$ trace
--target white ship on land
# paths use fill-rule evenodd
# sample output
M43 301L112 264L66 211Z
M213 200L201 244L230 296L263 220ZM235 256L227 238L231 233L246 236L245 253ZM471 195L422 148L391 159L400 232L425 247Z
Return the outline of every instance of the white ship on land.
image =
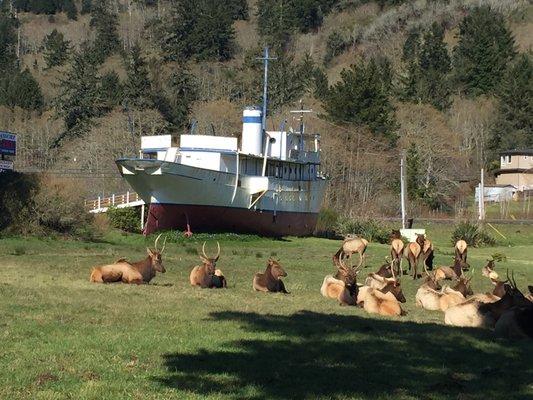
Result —
M151 136L142 136L140 157L120 159L116 161L121 174L149 207L148 217L145 227L145 235L159 230L180 229L188 231L254 233L267 236L310 235L314 230L326 187L326 180L320 168L319 135L306 135L302 112L298 130L285 130L283 126L277 131L264 130L266 118L266 94L265 90L263 110L252 107L243 110L243 124L240 149L236 137L184 134L179 137L179 146L173 145L171 135ZM268 52L265 56L265 72L268 64Z

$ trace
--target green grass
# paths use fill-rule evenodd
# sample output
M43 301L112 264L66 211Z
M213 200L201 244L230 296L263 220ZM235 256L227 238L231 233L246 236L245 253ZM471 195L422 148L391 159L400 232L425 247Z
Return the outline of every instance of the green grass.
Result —
M524 399L533 396L532 344L495 339L491 331L451 328L443 325L443 313L418 310L414 304L415 284L409 279L403 279L407 316L399 318L373 317L356 307L341 307L334 301L320 297L319 288L325 275L333 272L331 257L340 242L316 238L271 240L248 236L240 238L232 235L196 236L192 241L176 240L168 244L164 260L168 273L156 276L152 284L140 286L89 284L88 277L91 266L112 261L121 256L136 259L143 257L147 242L140 235L122 235L113 233L97 244L55 239L9 238L0 240L2 278L0 284L0 399L390 399ZM533 227L525 225L496 226L508 239L501 239L498 247L469 250L470 263L476 267L475 291L488 291L491 285L480 275L481 268L492 253L504 253L508 259L496 266L502 275L507 267L512 269L521 289L533 281ZM222 254L218 265L228 278L228 290L203 290L189 287L188 275L205 238L211 239L208 252L216 251L215 239L221 240ZM285 281L290 295L254 293L251 288L252 273L263 269L269 255L278 256L289 274ZM452 252L450 241L452 225L426 225L437 249L436 264L449 264ZM376 268L387 253L387 246L370 243L367 273Z

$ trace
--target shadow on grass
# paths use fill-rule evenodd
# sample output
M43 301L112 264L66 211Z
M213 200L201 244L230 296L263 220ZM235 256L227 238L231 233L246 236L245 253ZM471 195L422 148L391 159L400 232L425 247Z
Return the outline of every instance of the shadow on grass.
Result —
M156 380L167 386L199 395L227 395L234 398L275 399L356 398L373 399L377 398L464 399L524 399L531 390L532 374L530 363L532 352L531 343L494 342L490 331L456 329L440 325L370 319L353 316L330 315L312 312L302 312L287 316L234 312L211 313L212 320L237 323L243 331L258 333L258 339L230 341L222 348L200 350L196 354L170 353L163 355L166 375Z

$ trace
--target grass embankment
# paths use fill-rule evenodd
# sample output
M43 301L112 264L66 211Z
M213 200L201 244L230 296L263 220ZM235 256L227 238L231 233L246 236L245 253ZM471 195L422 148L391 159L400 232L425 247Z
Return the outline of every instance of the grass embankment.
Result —
M101 243L30 239L0 239L1 268L0 295L0 399L98 399L109 398L156 399L303 399L459 399L523 399L533 396L532 343L495 340L491 331L451 328L443 325L443 313L418 310L413 303L418 282L403 278L407 316L393 319L371 317L359 308L338 306L335 301L321 297L319 289L325 274L333 272L331 257L340 242L314 238L273 240L244 237L240 240L221 236L222 255L219 264L229 282L228 290L203 290L189 287L188 273L197 260L196 249L201 250L202 236L186 242L168 244L164 260L168 273L156 277L151 285L138 286L89 284L88 277L91 266L108 262L126 255L131 259L144 258L145 239L138 235L111 234ZM522 289L533 282L533 226L505 225L497 228L510 239L493 248L470 249L470 263L477 268L473 284L475 291L490 291L490 284L479 274L490 254L503 253L508 257L496 267L504 277L506 268L514 270L516 279ZM264 269L266 259L271 255L280 258L289 275L285 280L290 295L254 293L251 288L252 273ZM436 264L448 264L453 253L450 241L451 226L429 225L427 229L437 248ZM380 265L389 247L371 243L369 247L368 272Z

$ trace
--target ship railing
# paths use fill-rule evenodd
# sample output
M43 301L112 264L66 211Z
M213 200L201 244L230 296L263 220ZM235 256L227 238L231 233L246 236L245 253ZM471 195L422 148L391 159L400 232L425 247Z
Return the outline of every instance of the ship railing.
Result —
M113 194L107 197L99 196L95 199L85 200L85 208L88 212L93 213L98 213L107 212L110 207L114 207L121 208L141 206L145 204L144 202L137 193L129 191L123 194Z

